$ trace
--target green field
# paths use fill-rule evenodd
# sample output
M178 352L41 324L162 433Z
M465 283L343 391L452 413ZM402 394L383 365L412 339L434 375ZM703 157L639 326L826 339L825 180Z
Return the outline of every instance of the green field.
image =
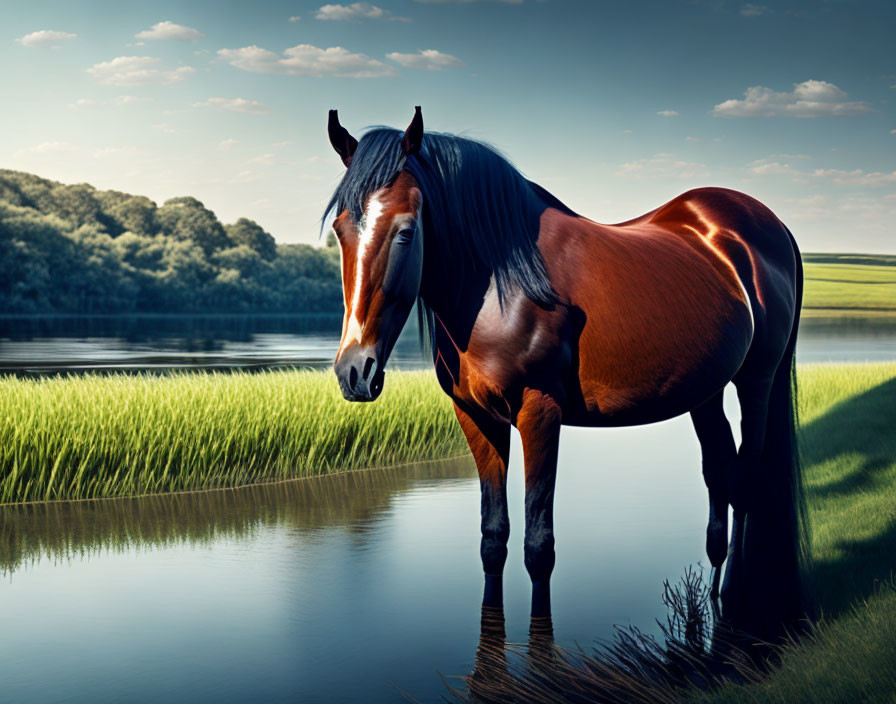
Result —
M804 281L803 318L819 318L862 317L867 318L896 317L896 256L877 255L819 254L805 254L804 259Z
M350 404L343 400L333 373L305 371L277 371L261 373L85 376L28 380L0 376L0 503L125 496L233 486L444 457L467 451L449 400L438 387L432 373L390 373L382 397L376 404Z

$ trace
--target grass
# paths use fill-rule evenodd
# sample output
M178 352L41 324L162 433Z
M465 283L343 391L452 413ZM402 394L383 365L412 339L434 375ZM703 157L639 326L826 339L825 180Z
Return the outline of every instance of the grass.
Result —
M896 415L896 363L852 365L814 365L800 368L802 429L801 445L806 466L811 517L813 566L809 575L810 587L823 616L820 622L805 639L782 650L780 665L756 683L727 686L712 692L695 695L692 701L706 703L731 702L896 702L896 589L892 580L896 562Z
M896 317L896 257L864 255L815 255L809 254L804 256L804 272L805 282L803 308L803 316L807 318L829 317L833 318L858 316L871 318Z
M351 404L343 401L333 374L307 371L273 371L264 373L82 376L31 380L0 376L0 503L129 496L233 486L444 457L467 451L450 403L429 372L394 372L389 375L382 397L376 404Z

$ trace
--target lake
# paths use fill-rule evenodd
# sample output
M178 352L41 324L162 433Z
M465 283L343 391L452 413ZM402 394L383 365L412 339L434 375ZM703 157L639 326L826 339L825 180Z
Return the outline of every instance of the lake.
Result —
M439 701L447 692L440 677L471 674L480 628L479 489L471 459L342 474L242 489L133 499L0 507L0 679L4 702L403 702L396 686L422 701ZM645 427L596 430L563 428L555 508L557 563L552 583L555 639L561 646L589 645L612 634L614 624L633 624L650 631L665 614L661 599L663 579L677 580L686 566L702 561L707 502L699 465L699 447L687 416ZM329 365L338 340L339 320L323 318L237 319L224 317L190 322L175 319L66 321L32 320L24 331L7 320L0 329L0 366L24 375L89 369L240 368ZM514 433L510 474L511 540L505 576L505 612L508 641L526 641L530 590L522 553L522 464L519 437ZM896 359L893 331L859 328L840 332L822 326L800 338L801 361ZM423 366L412 335L399 344L396 366ZM725 400L736 435L738 414L732 393Z
M28 375L59 372L160 370L167 369L256 369L282 366L329 367L337 350L341 327L341 316L323 315L285 316L192 316L0 317L0 371ZM891 321L825 319L803 321L796 354L799 362L850 361L878 361L896 359L896 323ZM420 352L414 314L400 338L389 364L391 368L419 369L433 366Z

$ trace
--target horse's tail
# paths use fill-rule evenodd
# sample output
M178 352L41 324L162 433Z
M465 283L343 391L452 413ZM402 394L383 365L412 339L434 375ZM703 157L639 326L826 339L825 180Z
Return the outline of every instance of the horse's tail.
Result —
M798 444L798 406L795 349L799 324L803 285L802 261L795 240L788 230L796 261L795 280L795 309L789 341L774 376L769 398L765 443L758 469L760 477L758 490L752 511L747 512L743 546L746 563L752 566L746 579L752 582L750 589L756 598L754 613L758 633L771 639L781 634L781 626L794 625L807 614L809 606L803 580L809 561L809 526L803 475Z

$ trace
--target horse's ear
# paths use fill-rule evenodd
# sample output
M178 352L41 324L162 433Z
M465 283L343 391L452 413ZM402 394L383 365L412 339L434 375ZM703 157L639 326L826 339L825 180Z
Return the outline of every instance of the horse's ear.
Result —
M420 150L422 143L424 128L421 107L416 105L414 117L406 130L402 142L403 153L407 156L415 154Z
M328 132L330 141L335 151L338 153L347 168L350 164L354 153L358 145L358 141L348 133L348 132L339 122L337 110L332 109L329 111L328 124Z

